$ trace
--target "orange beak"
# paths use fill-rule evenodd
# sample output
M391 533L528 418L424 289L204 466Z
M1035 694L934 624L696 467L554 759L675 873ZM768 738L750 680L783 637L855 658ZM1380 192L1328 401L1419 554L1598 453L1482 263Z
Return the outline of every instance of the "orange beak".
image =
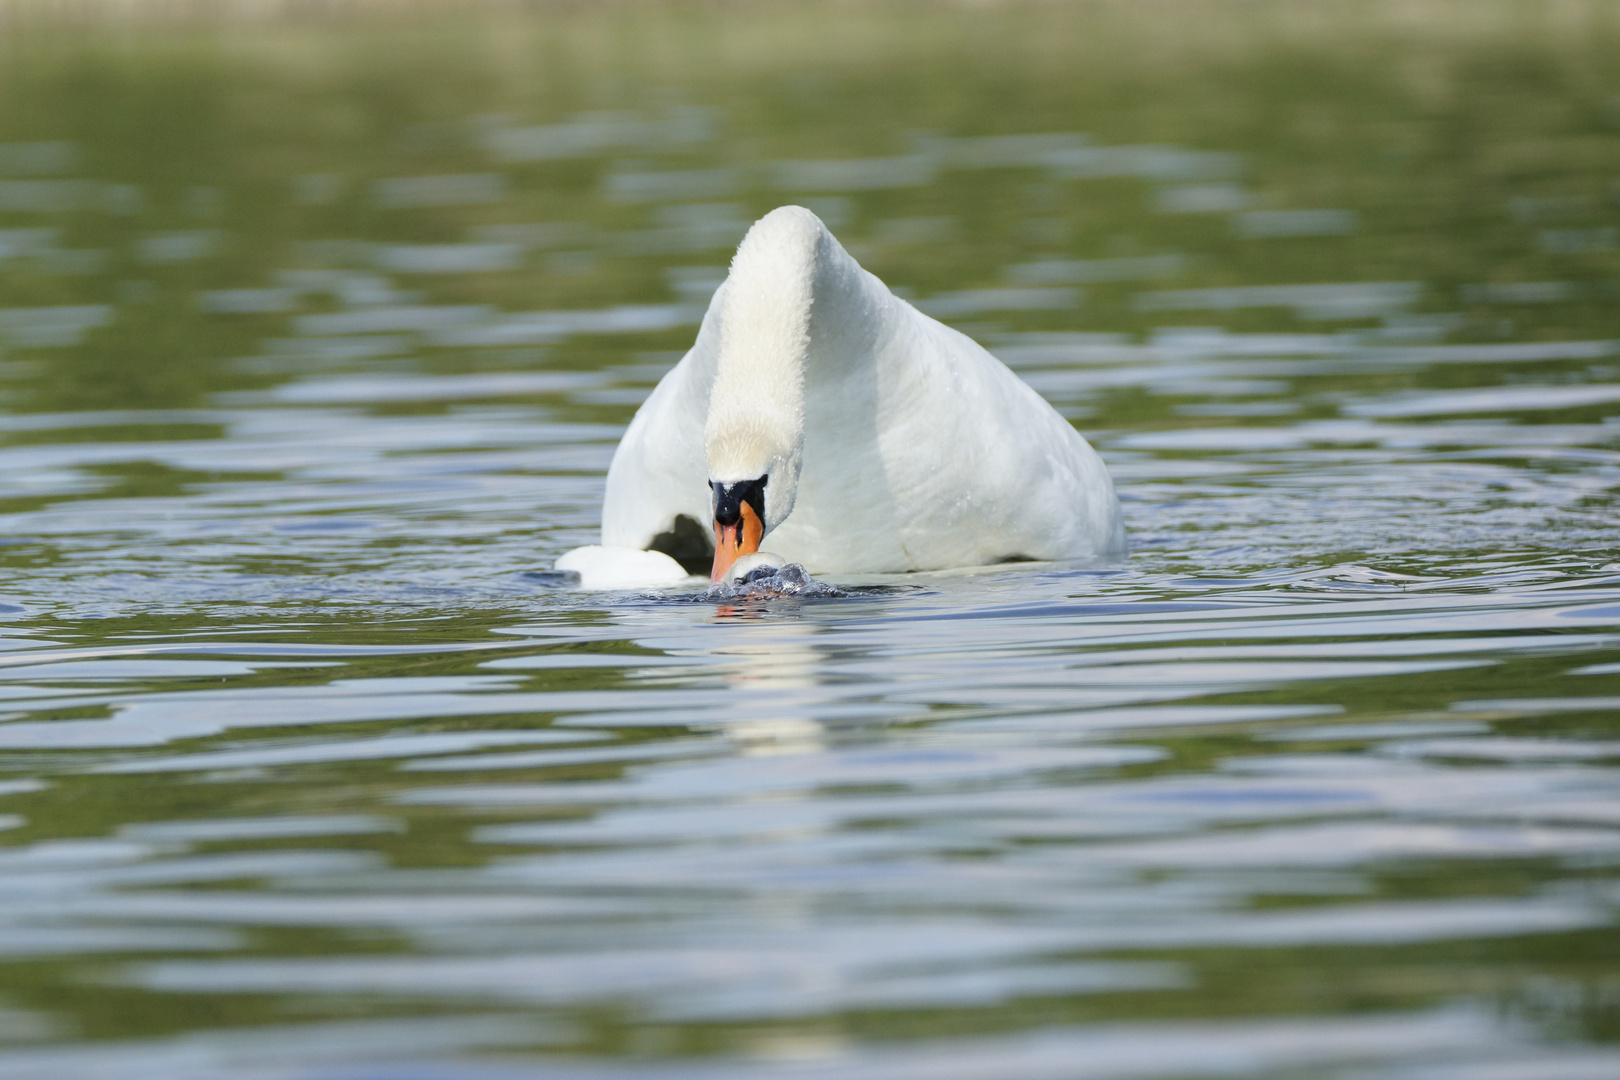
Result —
M764 529L763 523L751 504L743 502L740 507L740 518L728 526L716 521L714 525L716 539L715 554L711 578L711 583L720 583L735 560L743 555L757 552L763 537Z

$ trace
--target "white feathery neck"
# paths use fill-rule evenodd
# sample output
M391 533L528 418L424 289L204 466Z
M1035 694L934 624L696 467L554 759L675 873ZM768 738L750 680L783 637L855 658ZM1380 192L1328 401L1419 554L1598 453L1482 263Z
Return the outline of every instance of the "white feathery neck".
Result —
M774 526L791 511L802 455L805 408L805 365L810 345L810 322L817 268L826 229L808 209L781 207L755 223L737 250L724 291L716 369L704 434L710 481L730 483L767 475L767 526Z

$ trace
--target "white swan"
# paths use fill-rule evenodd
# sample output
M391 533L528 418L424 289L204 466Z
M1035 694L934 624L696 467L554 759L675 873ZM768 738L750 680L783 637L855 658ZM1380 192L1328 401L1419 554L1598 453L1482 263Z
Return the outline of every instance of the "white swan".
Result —
M729 276L712 300L692 349L657 385L624 434L607 475L600 547L578 549L558 561L558 569L580 569L587 587L627 587L677 581L683 572L675 561L649 559L648 550L668 552L692 568L701 560L719 581L733 560L769 539L771 551L816 573L910 571L981 565L1017 559L1067 559L1123 552L1126 538L1111 478L1096 452L1047 402L978 344L913 308L856 263L812 212L788 205L755 222L736 253Z

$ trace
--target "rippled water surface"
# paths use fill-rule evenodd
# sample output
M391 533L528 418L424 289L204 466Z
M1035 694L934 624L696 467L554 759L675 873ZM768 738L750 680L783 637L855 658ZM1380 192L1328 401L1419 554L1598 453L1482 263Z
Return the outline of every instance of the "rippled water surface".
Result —
M1077 1077L1592 1078L1620 1076L1620 532L1620 93L1611 5L1480 8L1417 3L1395 15L1246 4L1171 20L1097 6L935 12L921 29L915 5L821 12L639 9L417 22L15 31L0 86L0 1077ZM700 580L663 594L586 594L550 584L554 557L594 538L606 463L636 406L682 353L746 223L785 201L814 207L862 262L921 307L982 340L1093 439L1122 492L1133 550L1123 562L837 580L843 597L713 604Z

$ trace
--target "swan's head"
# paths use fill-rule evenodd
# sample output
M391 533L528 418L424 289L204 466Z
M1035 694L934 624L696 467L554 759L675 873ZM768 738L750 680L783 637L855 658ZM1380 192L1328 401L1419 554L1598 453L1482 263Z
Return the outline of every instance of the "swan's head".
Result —
M765 381L742 388L717 380L704 433L711 491L715 545L712 581L722 581L734 559L759 551L762 539L785 520L794 508L802 462L803 438L802 405L790 400L803 392L770 384L770 371L763 364L755 377Z
M826 229L812 213L797 207L783 207L756 222L739 247L721 298L720 342L704 435L717 544L712 579L720 582L736 557L759 550L761 540L788 517L795 504L803 456L805 364L810 344L810 318L817 253Z
M710 456L711 487L715 546L712 580L718 582L724 579L733 562L742 556L758 552L763 538L790 514L794 506L800 470L801 446L796 444L782 447L762 459L745 457L739 460L754 460L755 464L741 468L715 469L716 456ZM725 479L713 479L717 474Z

